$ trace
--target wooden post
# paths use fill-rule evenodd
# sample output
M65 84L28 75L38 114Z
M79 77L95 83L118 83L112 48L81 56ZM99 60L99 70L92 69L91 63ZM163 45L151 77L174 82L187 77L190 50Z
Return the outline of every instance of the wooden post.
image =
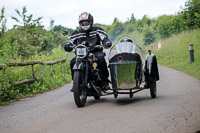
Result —
M33 66L35 65L31 65L32 77L33 78L35 78L34 67Z
M54 68L53 70L53 65L51 65L51 70L53 75L55 75Z
M44 64L40 65L42 66L42 73L44 73Z

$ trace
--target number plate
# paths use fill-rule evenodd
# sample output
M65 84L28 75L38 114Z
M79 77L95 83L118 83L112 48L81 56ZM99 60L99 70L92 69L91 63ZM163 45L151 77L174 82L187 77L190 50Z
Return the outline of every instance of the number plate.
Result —
M76 51L76 55L79 56L86 56L87 52L86 54L86 48L77 48Z

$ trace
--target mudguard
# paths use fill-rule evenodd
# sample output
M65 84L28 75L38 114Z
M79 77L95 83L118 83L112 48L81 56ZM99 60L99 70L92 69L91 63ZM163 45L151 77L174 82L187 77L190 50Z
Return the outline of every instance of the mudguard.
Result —
M145 66L144 70L145 80L150 81L158 81L159 79L159 73L158 69L157 60L155 55L150 53L150 54L147 55L145 59Z
M80 70L82 68L83 64L81 63L77 64L76 63L73 67L73 70Z

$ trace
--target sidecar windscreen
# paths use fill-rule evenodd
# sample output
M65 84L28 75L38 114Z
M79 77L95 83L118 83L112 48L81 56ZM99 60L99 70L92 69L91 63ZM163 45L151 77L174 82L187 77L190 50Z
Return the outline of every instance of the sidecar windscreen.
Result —
M113 46L110 50L108 60L109 58L109 63L114 63L121 62L119 63L125 62L123 63L128 62L133 62L137 61L135 62L140 62L142 57L141 56L141 50L140 52L137 48L136 50L136 44L135 44L131 42L123 42L119 43Z
M135 45L133 43L129 42L124 42L122 43L118 43L116 46L116 50L117 48L118 53L134 53L135 51Z

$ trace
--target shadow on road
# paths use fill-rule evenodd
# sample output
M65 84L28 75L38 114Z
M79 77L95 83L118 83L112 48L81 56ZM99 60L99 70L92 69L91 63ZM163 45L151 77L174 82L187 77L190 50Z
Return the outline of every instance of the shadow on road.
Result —
M151 99L151 98L147 96L146 97L142 96L144 97L138 97L128 98L130 97L124 98L125 97L116 99L116 104L120 105L121 106L127 105L130 104L134 104L142 102L150 101L154 99Z
M112 97L102 97L98 100L92 99L94 98L89 98L87 101L87 105L85 106L90 106L100 104L105 104L107 103L120 106L125 106L130 104L143 103L152 102L152 101L160 99L160 96L154 99L150 98L152 97L146 96L139 96L137 97L132 97L134 98L126 97L120 97L116 98Z

